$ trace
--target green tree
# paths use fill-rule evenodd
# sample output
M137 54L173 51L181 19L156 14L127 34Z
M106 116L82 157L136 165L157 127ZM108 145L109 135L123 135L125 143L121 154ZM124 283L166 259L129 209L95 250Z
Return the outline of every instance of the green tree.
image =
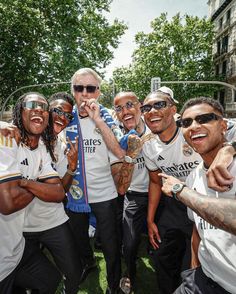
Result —
M163 13L160 17L151 22L152 31L147 34L141 32L137 34L135 38L137 47L133 54L132 64L128 67L121 67L114 71L113 78L117 88L122 90L131 89L142 99L150 92L151 79L154 77L160 77L162 81L195 80L212 80L212 43L214 35L212 23L204 18L200 18L186 15L182 17L178 14L170 20L167 19L167 14ZM201 94L201 95L212 94L212 86L196 86L170 85L174 90L175 95L181 102L187 98Z
M110 25L103 12L109 12L110 0L27 0L23 1L19 0L2 0L0 3L0 80L1 84L0 95L0 99L4 100L8 95L18 88L26 85L55 82L60 81L68 81L74 71L81 67L92 67L102 74L104 68L110 61L113 57L113 49L118 47L119 39L122 35L127 27L124 23L116 20Z

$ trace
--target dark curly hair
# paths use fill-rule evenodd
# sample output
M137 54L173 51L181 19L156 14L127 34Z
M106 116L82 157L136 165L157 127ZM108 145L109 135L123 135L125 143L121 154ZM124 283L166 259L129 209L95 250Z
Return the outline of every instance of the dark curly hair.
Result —
M29 138L26 130L24 126L22 118L23 102L24 102L26 97L33 94L33 95L37 95L38 97L42 98L48 103L47 99L41 94L36 92L30 92L23 94L17 101L17 102L14 107L13 112L13 124L17 126L21 134L21 142L28 146L29 141ZM54 143L56 139L53 129L53 119L51 114L49 111L49 121L47 126L43 133L41 135L43 141L45 145L47 150L50 154L51 157L53 161L55 161L54 150Z

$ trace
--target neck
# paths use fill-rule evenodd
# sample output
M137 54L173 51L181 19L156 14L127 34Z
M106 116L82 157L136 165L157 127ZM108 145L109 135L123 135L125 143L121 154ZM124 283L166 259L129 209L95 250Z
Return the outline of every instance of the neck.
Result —
M159 137L162 142L167 143L168 141L168 143L172 141L172 140L175 136L177 132L178 128L174 120L169 127L161 133L157 135L159 136Z
M212 163L217 155L219 151L222 147L223 146L223 142L220 143L211 150L209 151L205 154L200 154L204 162L204 166L207 168L209 168Z
M40 135L38 136L28 136L27 144L26 144L30 149L34 149L38 147L39 139L40 139Z
M140 120L136 128L135 129L139 135L142 135L144 133L145 129L145 125L142 119L140 117Z

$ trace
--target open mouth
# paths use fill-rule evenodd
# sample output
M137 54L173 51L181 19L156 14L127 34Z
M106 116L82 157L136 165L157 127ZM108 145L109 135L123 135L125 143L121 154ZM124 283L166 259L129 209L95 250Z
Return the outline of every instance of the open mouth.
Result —
M127 115L123 117L123 120L126 121L132 119L134 117L131 115Z
M36 124L37 124L41 125L43 122L43 118L39 116L33 116L30 120Z
M191 136L191 140L194 142L201 142L206 136L207 138L207 134L201 133L197 134L195 134Z
M161 121L161 118L157 117L153 117L155 118L151 118L150 121L151 122L157 122Z
M60 121L56 120L55 122L54 120L54 124L56 124L60 126L64 126L64 123Z

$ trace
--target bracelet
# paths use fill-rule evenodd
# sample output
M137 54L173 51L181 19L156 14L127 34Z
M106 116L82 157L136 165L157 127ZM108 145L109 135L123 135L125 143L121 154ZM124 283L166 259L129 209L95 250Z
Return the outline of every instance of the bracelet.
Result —
M77 170L74 171L74 172L69 169L67 169L67 173L72 176L76 175Z

